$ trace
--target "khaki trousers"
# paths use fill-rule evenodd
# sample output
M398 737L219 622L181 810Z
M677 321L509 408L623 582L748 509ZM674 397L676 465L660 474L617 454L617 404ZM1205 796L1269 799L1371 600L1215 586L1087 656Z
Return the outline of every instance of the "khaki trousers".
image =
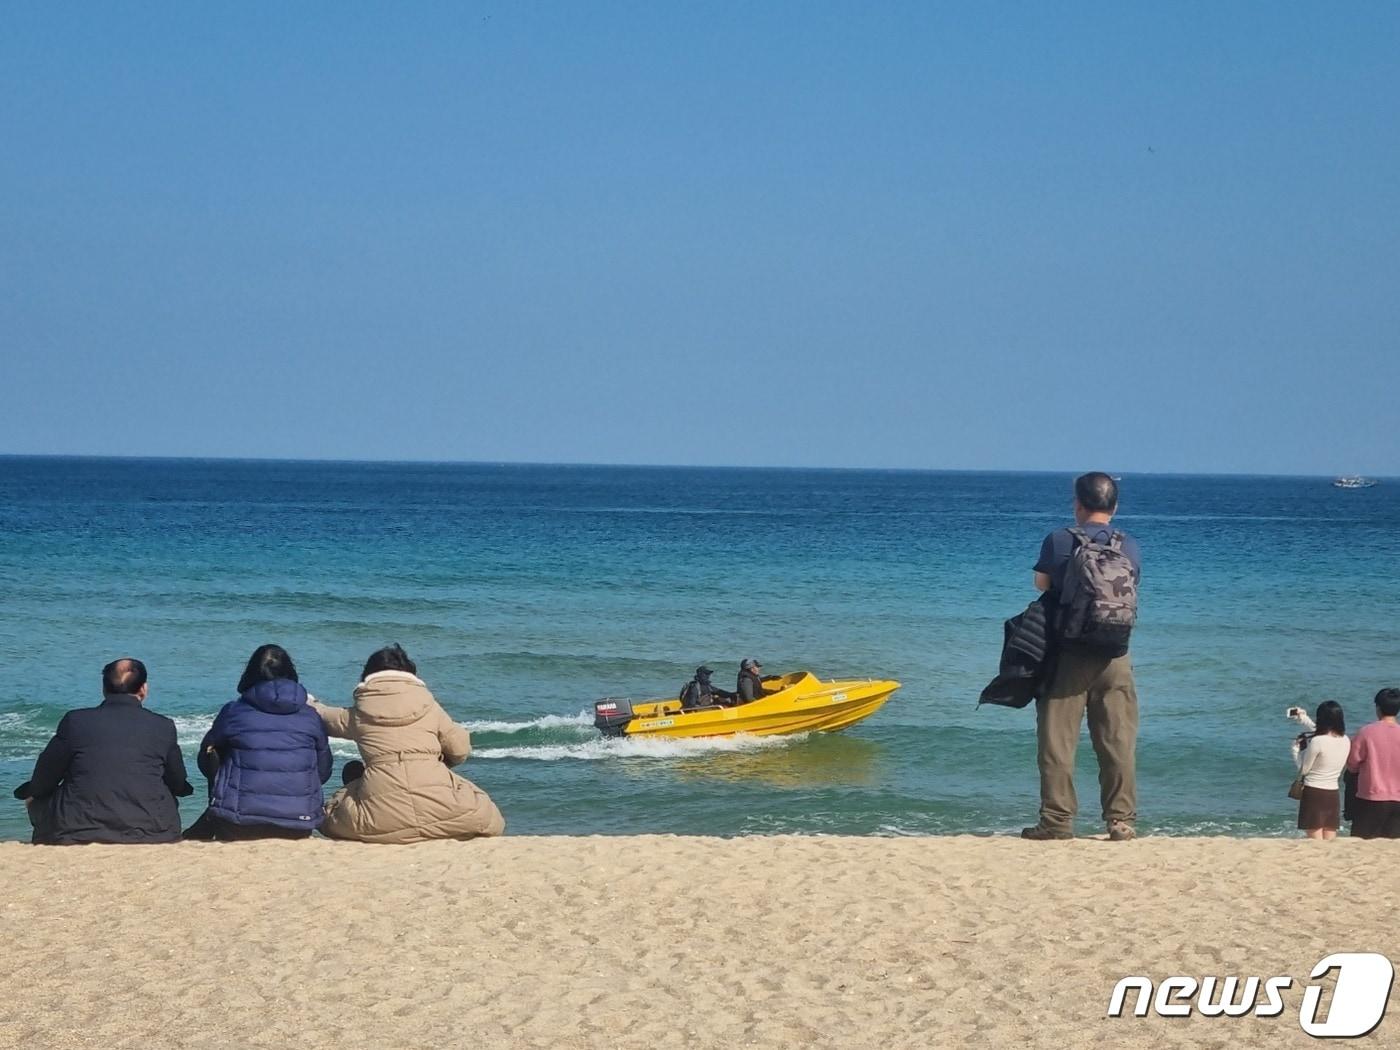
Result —
M1091 741L1097 756L1103 818L1106 822L1120 820L1132 824L1136 816L1135 746L1139 720L1138 706L1130 656L1114 658L1069 649L1062 651L1048 697L1036 702L1038 755L1041 795L1040 824L1047 828L1070 831L1078 809L1074 780L1076 751L1086 710Z

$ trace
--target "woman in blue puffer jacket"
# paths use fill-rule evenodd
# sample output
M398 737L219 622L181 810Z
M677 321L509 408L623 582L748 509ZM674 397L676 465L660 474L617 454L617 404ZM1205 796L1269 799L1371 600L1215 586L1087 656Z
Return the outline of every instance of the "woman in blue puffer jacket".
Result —
M332 759L321 717L307 703L307 691L300 685L291 657L278 645L264 645L255 650L239 683L239 698L223 706L201 744L197 764L211 781L209 808L185 833L186 838L225 840L309 837L323 820L324 804L322 786L331 775Z

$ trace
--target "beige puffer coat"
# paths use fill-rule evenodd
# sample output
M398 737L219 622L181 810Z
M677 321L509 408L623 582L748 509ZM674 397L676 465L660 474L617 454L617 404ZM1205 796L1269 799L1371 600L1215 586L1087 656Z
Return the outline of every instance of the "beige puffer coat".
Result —
M353 707L345 709L310 701L321 716L329 736L356 741L366 768L364 776L336 793L327 804L322 831L327 837L381 843L410 843L435 839L462 839L503 834L505 820L487 794L448 768L462 763L470 752L469 734L448 716L422 681L408 672L384 671L370 675L355 688Z

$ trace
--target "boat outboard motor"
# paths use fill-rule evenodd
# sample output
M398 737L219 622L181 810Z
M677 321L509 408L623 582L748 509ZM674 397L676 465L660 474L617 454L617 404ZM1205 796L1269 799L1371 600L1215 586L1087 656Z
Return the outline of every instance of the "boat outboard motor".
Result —
M626 726L634 717L631 702L625 699L617 699L605 698L595 703L595 727L606 736L618 736L623 734Z

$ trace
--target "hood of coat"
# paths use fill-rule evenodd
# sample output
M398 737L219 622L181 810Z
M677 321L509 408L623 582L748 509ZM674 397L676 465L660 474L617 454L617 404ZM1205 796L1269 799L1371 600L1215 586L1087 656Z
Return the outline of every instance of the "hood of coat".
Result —
M354 690L354 706L359 718L368 723L387 726L402 726L418 721L426 714L434 702L434 698L422 680L410 673L399 671L383 671L371 675L359 684Z
M289 679L275 679L260 683L241 694L241 699L261 711L272 714L292 714L305 705L307 700L307 692L300 684Z

